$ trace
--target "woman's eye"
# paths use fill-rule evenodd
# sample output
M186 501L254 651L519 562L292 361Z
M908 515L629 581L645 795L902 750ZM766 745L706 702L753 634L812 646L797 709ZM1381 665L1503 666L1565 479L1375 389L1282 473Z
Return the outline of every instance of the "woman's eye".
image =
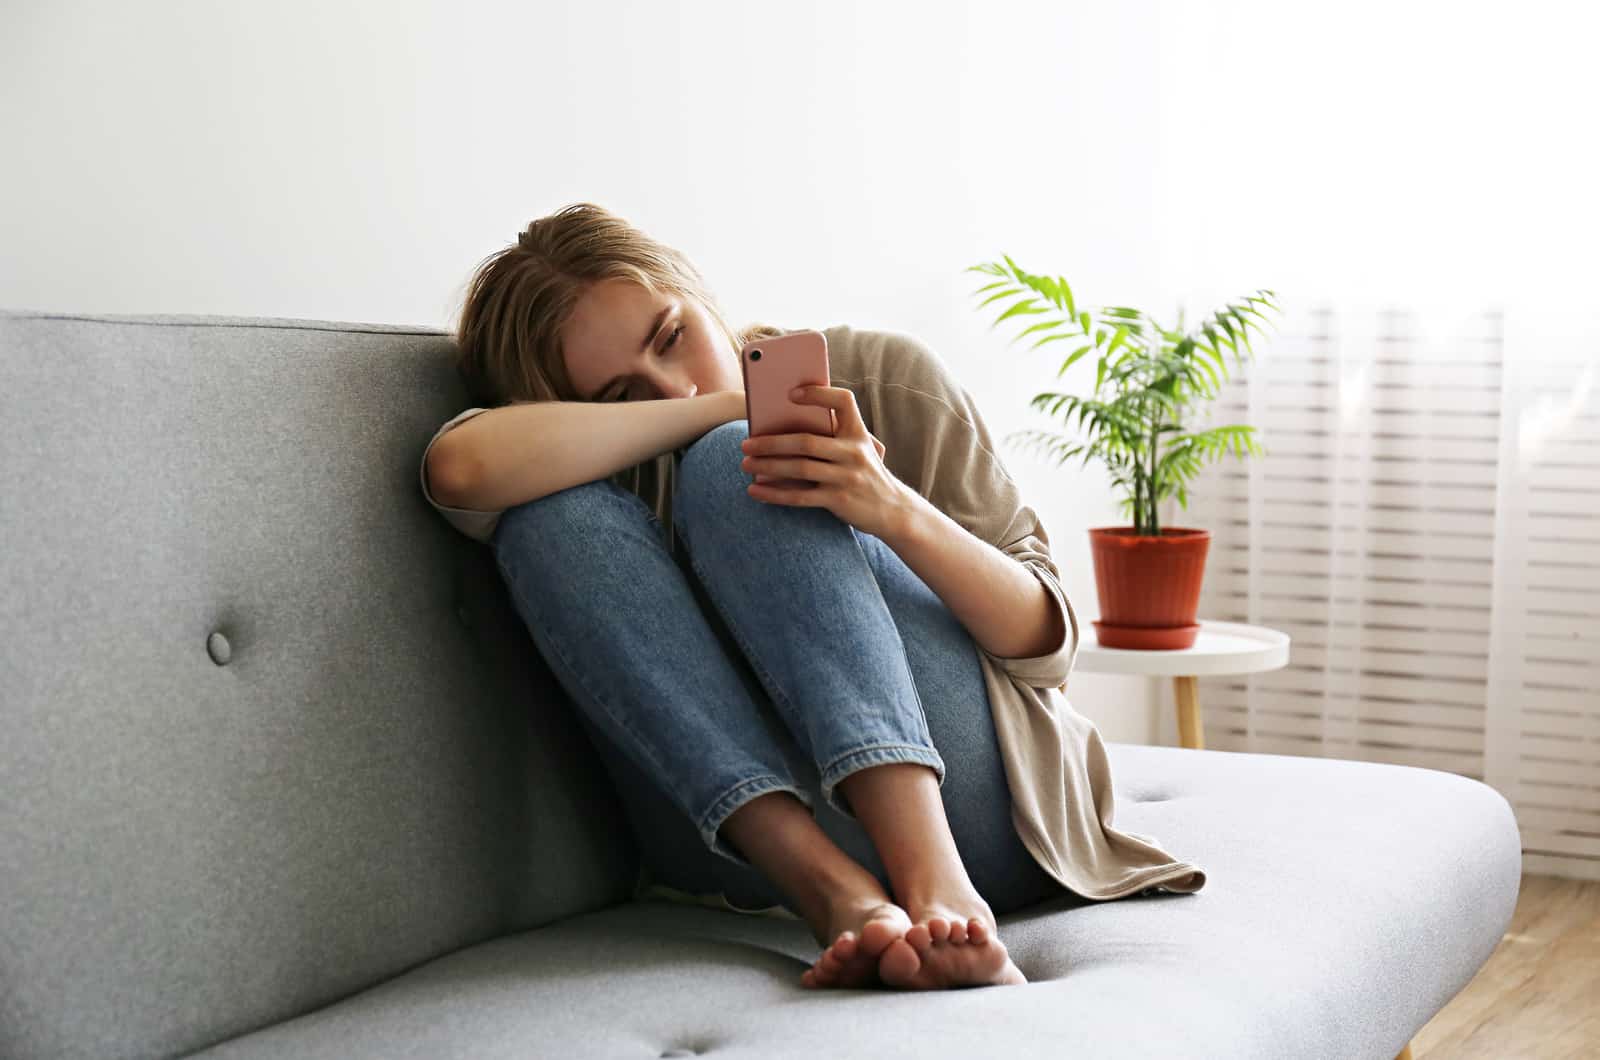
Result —
M629 382L616 391L610 400L619 402L632 400L632 393L634 389L633 383ZM662 348L663 352L674 344L686 329L686 325L680 324L669 334L668 339L664 342Z

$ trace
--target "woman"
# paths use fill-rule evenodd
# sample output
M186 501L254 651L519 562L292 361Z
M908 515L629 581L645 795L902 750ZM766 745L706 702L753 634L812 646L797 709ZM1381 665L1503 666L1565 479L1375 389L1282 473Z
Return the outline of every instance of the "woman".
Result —
M668 894L714 894L726 908L772 906L807 920L824 952L802 976L804 986L948 987L1026 982L997 933L996 915L1070 892L1103 899L1153 889L1198 890L1204 874L1141 837L1110 828L1110 781L1098 732L1051 694L1064 683L1077 642L1077 621L1058 583L1043 530L999 462L976 407L928 348L901 333L828 327L831 385L806 388L795 399L832 409L837 434L748 437L738 352L745 339L782 333L773 327L731 328L689 261L601 208L581 202L536 221L473 276L458 327L459 367L476 404L441 427L424 455L423 492L462 531L489 545L533 640L577 706L630 814L647 869ZM755 473L817 483L810 490L754 484ZM1099 821L1087 826L1078 806L1093 804Z

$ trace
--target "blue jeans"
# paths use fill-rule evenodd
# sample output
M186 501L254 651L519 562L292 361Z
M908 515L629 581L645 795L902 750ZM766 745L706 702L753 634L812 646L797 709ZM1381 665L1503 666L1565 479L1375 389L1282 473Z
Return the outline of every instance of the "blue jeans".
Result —
M795 906L718 831L726 817L750 800L773 791L790 792L812 811L821 829L894 894L885 868L837 783L858 770L886 763L921 763L933 770L956 845L974 885L998 915L1064 891L1027 853L1010 820L1011 802L975 642L937 595L880 539L850 526L825 508L766 504L745 492L753 477L739 467L749 424L743 418L715 427L684 449L676 471L673 517L682 556L671 556L661 522L640 497L602 478L505 510L492 539L497 564L535 644L572 700L623 801L649 873L662 884L693 893L721 892L739 907Z

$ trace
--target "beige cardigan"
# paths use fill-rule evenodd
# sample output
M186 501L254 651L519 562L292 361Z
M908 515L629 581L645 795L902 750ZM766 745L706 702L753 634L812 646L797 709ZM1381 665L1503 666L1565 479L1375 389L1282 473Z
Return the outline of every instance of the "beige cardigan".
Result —
M887 470L973 534L1028 568L1058 603L1068 635L1056 650L1036 657L1001 658L977 646L1012 798L1012 820L1022 842L1040 865L1063 886L1086 898L1105 901L1152 889L1193 893L1205 884L1205 871L1166 852L1155 839L1115 828L1113 783L1105 748L1095 724L1074 710L1063 692L1079 645L1079 622L1051 558L1046 530L1005 468L973 400L930 347L907 333L838 326L825 329L832 384L853 391L866 429L884 444ZM672 476L679 449L611 477L652 504L676 551L671 512ZM500 513L440 506L428 490L425 450L421 482L425 497L460 531L488 544ZM472 407L443 425L433 437L484 410ZM690 900L732 908L721 895ZM689 898L665 887L655 887L665 897Z

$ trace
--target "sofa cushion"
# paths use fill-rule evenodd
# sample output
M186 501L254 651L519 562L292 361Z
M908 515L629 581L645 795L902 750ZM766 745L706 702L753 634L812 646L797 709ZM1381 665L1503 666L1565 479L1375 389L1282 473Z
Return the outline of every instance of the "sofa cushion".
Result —
M466 405L445 332L392 326L224 317L92 317L12 312L0 316L0 820L0 1056L15 1060L46 1056L172 1055L327 1004L446 952L630 896L637 853L600 764L510 603L488 551L449 528L417 490L417 460L436 427Z
M999 919L1000 931L1028 985L934 992L806 990L797 977L819 951L804 924L657 902L634 902L464 949L323 1010L203 1051L204 1060L557 1057L1035 1057L1390 1058L1474 976L1508 927L1520 889L1521 855L1517 826L1505 798L1477 780L1416 767L1109 743L1121 825L1168 838L1174 850L1212 870L1205 890L1094 903L1070 895Z

